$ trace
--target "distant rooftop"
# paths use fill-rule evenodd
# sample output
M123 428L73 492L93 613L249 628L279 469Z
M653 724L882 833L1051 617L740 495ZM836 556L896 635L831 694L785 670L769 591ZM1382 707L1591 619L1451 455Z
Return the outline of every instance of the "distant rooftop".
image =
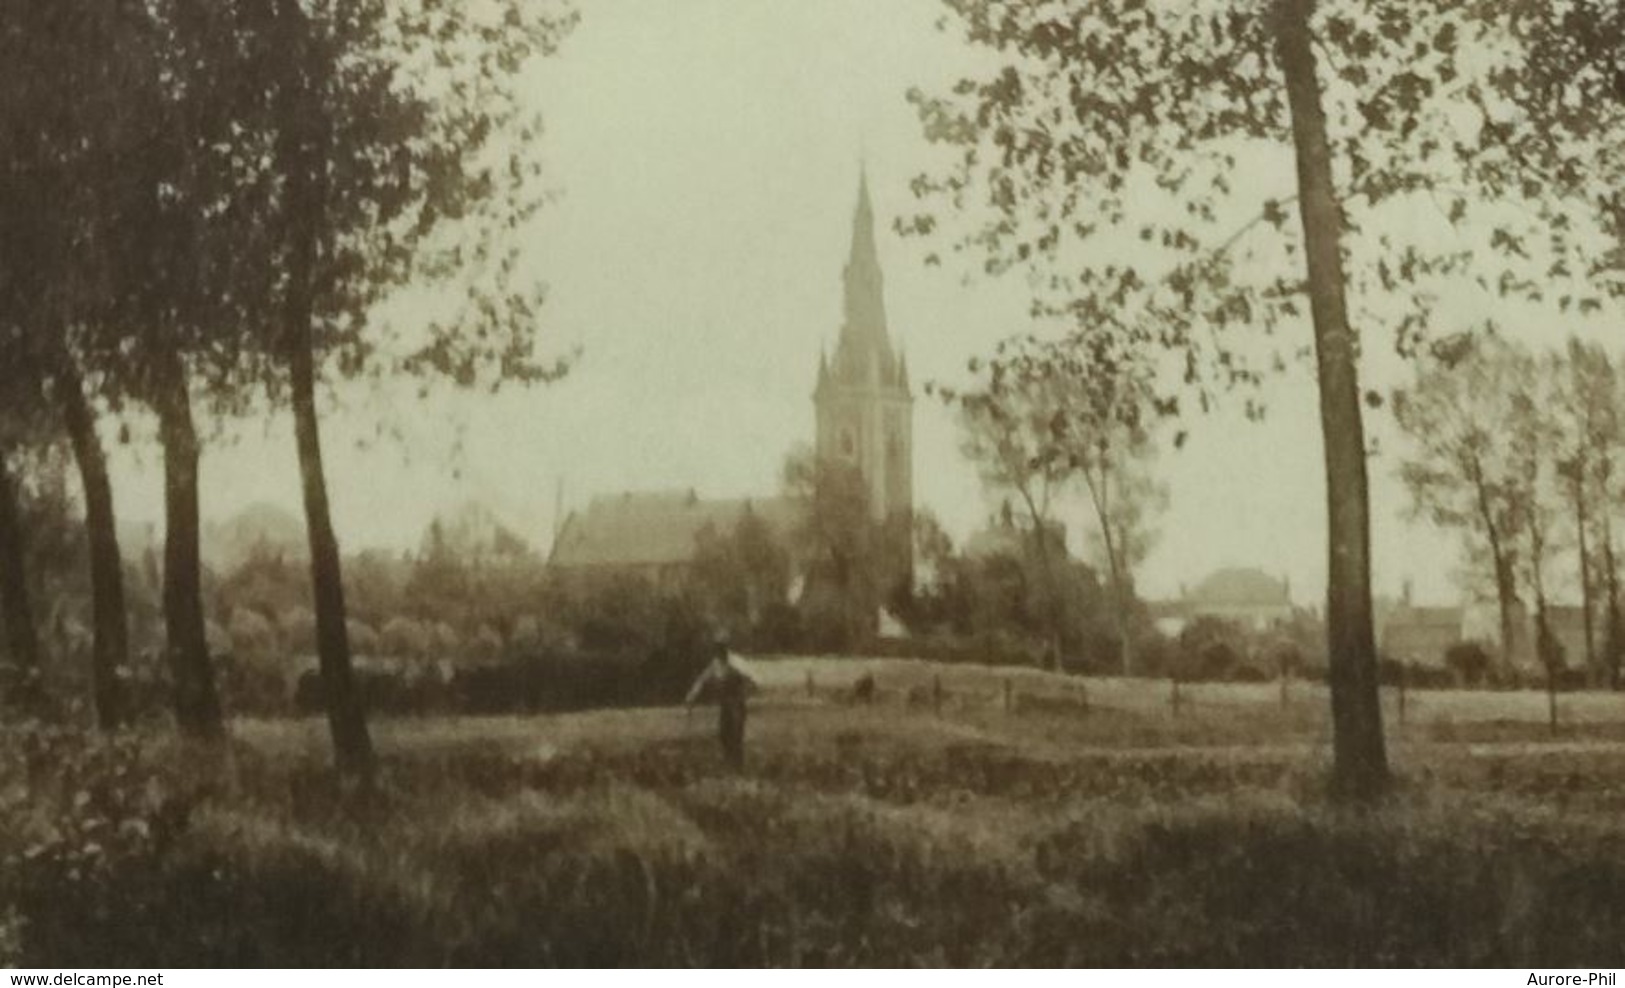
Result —
M793 502L783 498L731 499L701 499L694 490L681 491L629 492L595 497L584 510L571 513L559 533L549 563L563 568L660 566L686 563L693 558L699 535L708 525L719 534L729 534L748 511L781 535L791 529L796 508Z
M1213 607L1238 607L1291 606L1289 585L1285 579L1276 579L1257 568L1232 567L1218 570L1206 577L1183 597L1187 603Z

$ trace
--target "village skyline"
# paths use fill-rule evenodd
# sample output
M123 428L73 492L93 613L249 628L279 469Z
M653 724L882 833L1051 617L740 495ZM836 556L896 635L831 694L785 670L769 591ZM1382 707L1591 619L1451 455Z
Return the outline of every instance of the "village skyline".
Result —
M819 353L833 348L840 323L840 278L860 168L870 174L892 330L908 355L915 384L915 498L961 543L997 512L1000 498L983 490L949 413L923 386L963 382L966 362L1012 333L1058 331L1029 319L1029 291L1021 276L981 277L951 257L928 267L925 246L892 233L891 222L917 208L908 181L939 158L921 136L906 91L960 75L976 56L935 29L936 0L906 0L874 13L845 2L808 9L774 2L745 13L715 1L679 13L646 10L624 0L596 0L566 49L535 66L526 82L549 128L544 160L558 197L538 214L525 263L550 286L536 328L549 353L581 352L571 375L551 386L490 396L439 397L418 408L411 388L381 393L340 387L330 440L347 455L333 464L333 502L345 550L415 547L431 517L471 501L487 506L541 551L555 532L561 482L564 513L623 490L691 490L713 498L776 497L785 454L813 439L812 395ZM1137 582L1147 598L1168 598L1215 569L1252 566L1288 580L1299 604L1318 606L1325 582L1324 491L1314 381L1302 362L1265 382L1266 420L1248 422L1239 393L1212 414L1188 413L1179 424L1190 440L1176 452L1165 442L1156 470L1170 488L1170 505ZM1458 536L1407 518L1409 500L1397 475L1401 439L1385 411L1371 417L1374 584L1378 593L1396 598L1408 582L1417 600L1446 604L1460 600ZM204 517L220 522L257 501L298 513L299 485L277 457L290 440L286 421L227 423L202 460ZM112 454L126 525L162 531L162 478L155 444L139 437ZM1380 343L1363 370L1368 387L1383 391L1408 381L1408 367ZM1078 495L1061 512L1076 551L1082 552L1090 515ZM1289 161L1283 157L1257 178L1290 186ZM1508 329L1538 338L1545 325L1520 324L1514 307ZM401 432L393 440L370 431L385 417ZM1580 334L1601 332L1596 320L1575 319Z

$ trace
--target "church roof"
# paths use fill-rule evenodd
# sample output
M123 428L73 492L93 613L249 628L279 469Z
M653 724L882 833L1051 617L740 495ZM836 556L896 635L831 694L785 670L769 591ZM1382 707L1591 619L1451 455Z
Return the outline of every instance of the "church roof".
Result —
M698 538L708 525L720 535L729 532L748 511L782 536L794 525L795 505L785 498L707 500L699 498L693 490L664 492L627 492L594 498L584 510L571 513L559 533L549 563L562 568L662 566L687 563L693 558Z

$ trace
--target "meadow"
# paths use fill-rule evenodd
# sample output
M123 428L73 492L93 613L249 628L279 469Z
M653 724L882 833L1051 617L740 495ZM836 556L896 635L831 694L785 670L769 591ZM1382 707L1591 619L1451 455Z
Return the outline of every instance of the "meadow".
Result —
M765 688L752 705L747 770L727 771L714 742L712 711L657 708L529 717L394 719L375 723L383 770L371 792L344 791L328 771L325 726L318 720L236 720L228 753L198 752L155 732L97 741L64 729L8 728L0 779L0 962L29 966L346 965L1387 965L1601 967L1625 963L1625 699L1608 694L1564 694L1560 734L1550 736L1542 694L1421 692L1387 698L1396 791L1378 806L1357 810L1332 803L1324 790L1328 731L1324 691L1310 684L1183 685L1176 706L1169 682L1065 678L1034 671L882 660L785 659L755 663ZM875 681L868 703L854 689L864 675Z

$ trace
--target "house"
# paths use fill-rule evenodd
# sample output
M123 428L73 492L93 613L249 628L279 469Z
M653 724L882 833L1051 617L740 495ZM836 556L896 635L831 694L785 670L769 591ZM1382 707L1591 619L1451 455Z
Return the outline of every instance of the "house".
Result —
M1419 668L1445 668L1447 651L1465 640L1463 632L1466 609L1459 606L1415 606L1403 601L1390 612L1380 628L1379 651L1386 658Z
M1446 652L1460 643L1477 642L1497 660L1501 653L1502 630L1499 603L1492 599L1478 599L1461 606L1414 606L1407 588L1400 602L1382 620L1378 648L1385 658L1424 668L1444 668ZM1586 668L1586 625L1583 607L1550 603L1545 610L1548 626L1562 650L1562 664L1569 669ZM1544 671L1536 647L1535 614L1520 601L1514 601L1512 617L1512 640L1506 655L1513 669L1524 675L1539 675Z
M1187 623L1199 617L1209 617L1232 622L1252 631L1263 631L1290 620L1294 612L1287 578L1275 579L1259 568L1232 567L1217 570L1198 583L1194 589L1182 589L1180 599L1150 604L1150 613L1159 630L1170 636L1179 634Z

